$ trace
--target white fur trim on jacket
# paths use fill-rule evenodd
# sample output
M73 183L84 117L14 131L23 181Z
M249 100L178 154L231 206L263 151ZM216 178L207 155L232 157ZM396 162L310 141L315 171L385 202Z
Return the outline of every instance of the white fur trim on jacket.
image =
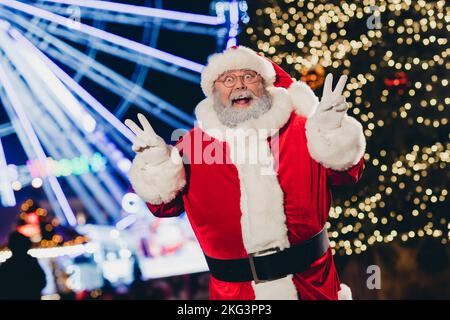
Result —
M289 276L283 278L268 282L262 283L255 285L253 281L252 285L254 290L255 296L255 300L298 300L298 294L295 285L293 285L292 275L287 275Z
M274 159L265 134L260 135L255 131L256 136L236 135L236 140L231 141L227 136L227 141L230 148L230 156L237 169L240 185L241 228L244 246L248 254L276 247L283 249L290 247L287 234L286 217L284 211L283 198L284 196L274 168ZM252 282L256 299L264 299L297 298L296 289L292 278L287 278L256 284ZM258 161L251 162L252 157Z
M288 92L290 96L295 109L296 114L308 118L314 113L319 102L319 100L310 87L305 83L300 81L296 81L292 83L288 89Z
M339 171L345 171L357 163L361 158L365 151L366 143L362 126L355 118L345 115L339 128L328 130L321 128L321 124L317 122L314 118L309 118L306 124L306 132L308 149L312 158L326 167Z
M132 186L137 195L147 202L156 205L169 202L175 198L177 194L186 184L185 171L182 159L176 147L169 146L171 155L167 160L155 166L153 166L145 162L141 154L138 153L134 159L129 174L129 178Z
M230 157L237 170L240 183L240 190L241 228L244 246L248 254L276 247L283 249L290 247L287 232L286 220L283 201L284 195L278 180L276 171L274 167L275 162L267 139L269 135L275 134L288 120L293 110L291 100L286 89L273 87L269 89L272 98L272 107L267 112L256 119L247 120L233 129L225 127L218 119L210 99L206 99L197 106L196 113L200 128L208 134L227 143L230 148ZM296 288L291 276L276 280L257 284L252 283L256 299L298 299Z
M201 76L201 87L206 97L208 97L212 95L214 81L217 80L220 75L227 71L241 69L248 69L256 71L262 76L266 83L266 85L271 85L274 83L276 75L273 66L269 60L259 55L253 50L244 46L239 46L236 48L230 48L221 53L217 53L210 56L207 64L202 71Z
M352 295L352 293L350 287L345 284L341 283L340 286L341 286L341 290L338 293L338 300L353 300Z

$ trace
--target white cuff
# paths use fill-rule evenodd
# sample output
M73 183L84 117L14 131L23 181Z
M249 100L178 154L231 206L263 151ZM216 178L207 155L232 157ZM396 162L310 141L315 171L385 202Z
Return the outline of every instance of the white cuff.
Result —
M338 291L338 300L353 300L351 288L345 284L341 283L340 285L342 290Z
M364 155L366 144L362 126L355 118L345 115L339 128L328 130L322 129L320 123L314 118L309 118L306 124L306 132L308 149L312 158L326 167L339 171L345 171L357 163L361 158Z
M179 191L185 186L186 182L185 171L182 159L176 147L170 146L171 152L171 156L166 161L154 166L148 164L143 160L142 155L138 153L134 159L129 174L129 178L132 186L137 195L147 202L156 205L169 202L174 199Z

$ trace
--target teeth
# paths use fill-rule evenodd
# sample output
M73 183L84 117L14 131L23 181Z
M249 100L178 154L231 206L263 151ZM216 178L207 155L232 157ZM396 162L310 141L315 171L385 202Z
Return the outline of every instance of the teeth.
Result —
M237 94L236 96L232 98L232 102L234 103L239 100L243 99L247 99L249 100L253 97L249 94L245 93L240 93L242 94Z

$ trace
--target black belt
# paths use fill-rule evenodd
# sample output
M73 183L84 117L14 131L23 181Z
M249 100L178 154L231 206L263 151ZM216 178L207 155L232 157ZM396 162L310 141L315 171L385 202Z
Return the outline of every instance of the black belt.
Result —
M327 235L326 226L321 231L306 241L283 250L276 248L266 250L255 253L249 254L248 258L234 259L227 259L227 260L212 258L205 255L208 266L213 277L219 280L230 282L244 282L253 280L257 283L259 282L272 280L284 277L290 274L306 271L312 263L324 255L328 249L329 245L329 240ZM262 254L271 251L276 251L273 253L260 256Z

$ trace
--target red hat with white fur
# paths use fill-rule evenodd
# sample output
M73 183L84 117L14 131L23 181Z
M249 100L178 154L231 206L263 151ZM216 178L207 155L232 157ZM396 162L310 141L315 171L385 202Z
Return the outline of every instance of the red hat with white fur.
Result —
M260 74L267 86L273 86L286 88L290 95L294 106L298 114L308 117L314 112L315 108L318 103L318 99L308 85L303 82L292 79L288 73L272 61L249 48L244 46L235 46L227 49L221 53L214 54L208 59L208 63L202 71L201 78L201 87L206 97L212 96L214 82L225 72L233 70L246 69L253 70Z

